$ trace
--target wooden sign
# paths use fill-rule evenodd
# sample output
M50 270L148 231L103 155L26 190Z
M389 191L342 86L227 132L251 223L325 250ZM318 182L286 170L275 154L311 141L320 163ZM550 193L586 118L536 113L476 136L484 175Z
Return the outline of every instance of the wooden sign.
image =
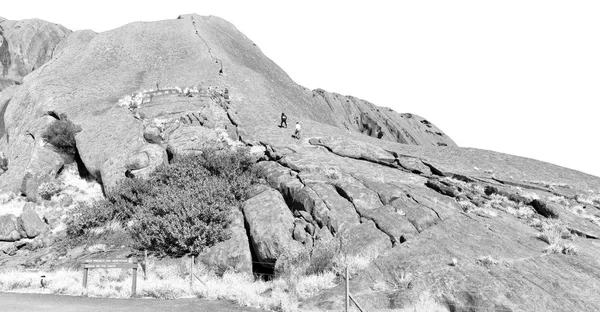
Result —
M89 269L101 268L108 269L132 269L132 285L131 292L133 297L136 293L137 277L137 271L138 263L137 258L108 258L104 259L87 259L82 261L84 271L83 272L83 287L87 289L87 285Z

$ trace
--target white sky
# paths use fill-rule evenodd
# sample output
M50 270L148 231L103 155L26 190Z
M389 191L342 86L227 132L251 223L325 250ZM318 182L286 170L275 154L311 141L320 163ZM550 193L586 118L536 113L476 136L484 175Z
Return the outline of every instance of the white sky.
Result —
M280 66L298 83L309 88L320 88L365 99L377 105L390 107L399 112L415 113L428 119L453 138L459 146L487 149L542 160L600 176L599 106L600 100L600 1L508 0L498 1L464 0L416 1L218 1L112 1L55 1L2 0L0 16L14 20L34 17L61 24L72 30L89 29L99 32L115 28L130 22L172 19L185 12L219 16L231 22L262 49L265 54Z

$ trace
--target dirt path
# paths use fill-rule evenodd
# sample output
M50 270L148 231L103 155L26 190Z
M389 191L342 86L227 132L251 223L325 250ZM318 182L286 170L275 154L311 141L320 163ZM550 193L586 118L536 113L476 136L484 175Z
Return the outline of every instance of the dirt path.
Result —
M239 307L235 304L224 301L212 301L196 299L161 300L151 299L115 299L93 298L39 294L5 293L0 291L0 310L4 312L40 311L49 312L75 312L84 311L88 312L113 311L129 311L134 312L153 311L169 311L186 312L190 311L233 312L259 312L260 310Z

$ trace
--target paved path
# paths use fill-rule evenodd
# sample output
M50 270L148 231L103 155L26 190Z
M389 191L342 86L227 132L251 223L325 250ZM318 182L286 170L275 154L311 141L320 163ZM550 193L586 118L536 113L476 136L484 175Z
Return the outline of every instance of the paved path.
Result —
M196 312L200 311L223 312L259 312L260 310L245 308L240 307L232 303L224 301L211 301L192 298L188 299L167 300L145 299L111 299L37 294L8 293L0 292L0 311L5 312L35 312L39 311L48 312L78 312L82 311L89 312L120 311L143 312L168 311L185 312L192 311Z

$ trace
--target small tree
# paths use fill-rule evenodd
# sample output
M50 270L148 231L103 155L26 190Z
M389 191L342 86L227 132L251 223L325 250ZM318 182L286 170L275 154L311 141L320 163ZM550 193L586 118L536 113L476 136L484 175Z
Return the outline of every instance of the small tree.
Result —
M70 155L75 155L77 151L76 146L75 135L83 129L69 120L65 114L61 114L59 118L51 123L42 134L42 138L48 143L54 146L61 152Z
M197 254L219 242L228 238L229 234L227 229L231 221L230 217L233 209L238 209L242 202L247 199L249 187L256 182L256 176L252 168L253 161L247 150L232 151L228 149L205 148L200 155L176 155L171 164L158 168L147 180L135 179L126 179L120 182L118 186L108 191L105 200L77 207L68 219L68 232L73 238L87 233L90 228L99 227L115 221L127 227L131 237L139 247L161 253L176 255L188 253Z

